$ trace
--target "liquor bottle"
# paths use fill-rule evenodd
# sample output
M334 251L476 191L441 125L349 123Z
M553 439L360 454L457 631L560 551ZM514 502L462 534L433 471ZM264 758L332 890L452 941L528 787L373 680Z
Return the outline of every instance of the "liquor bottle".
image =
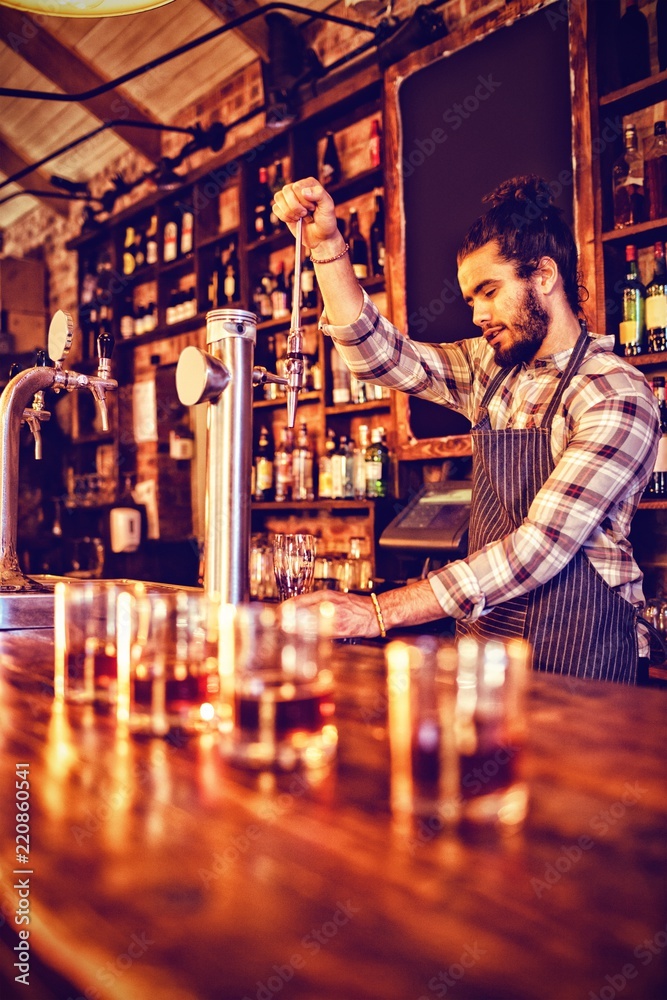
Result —
M371 127L371 132L369 145L370 165L373 169L380 167L382 156L382 139L380 122L377 118L372 120Z
M318 495L320 499L331 499L333 496L333 480L332 476L333 468L333 456L336 450L335 432L330 428L327 431L327 436L323 452L319 459L318 468Z
M309 446L306 421L301 421L296 446L293 451L292 468L292 500L312 501L314 497L314 477L313 473L314 459L313 452Z
M179 247L179 218L177 210L175 206L171 208L168 219L165 223L163 234L163 260L168 263L177 259Z
M649 27L645 15L639 10L637 0L628 0L625 12L619 22L617 36L617 54L622 86L627 86L650 75Z
M165 312L165 321L167 325L172 325L175 321L176 297L177 293L177 289L170 289L168 301Z
M271 197L270 214L269 218L271 230L276 231L281 226L281 221L275 213L273 207L273 202L276 194L281 191L285 184L285 180L282 160L275 160L273 176L270 186Z
M314 269L309 250L307 250L302 262L301 277L301 304L302 308L307 309L317 308L317 294Z
M224 283L224 276L223 251L217 253L212 265L207 286L207 303L208 309L212 310L220 308L222 300Z
M667 126L665 121L659 121L654 124L654 135L646 144L644 156L645 193L648 204L648 217L652 220L663 218L667 215Z
M132 299L125 301L121 309L120 322L120 334L122 339L128 339L135 335L135 314Z
M319 173L319 179L324 186L331 186L337 184L341 178L341 167L337 149L333 132L329 131L326 135L326 141Z
M155 301L150 301L147 306L144 318L144 332L146 333L151 332L157 328L157 309Z
M227 253L224 271L224 277L222 285L222 289L224 296L224 303L228 305L239 301L240 297L239 272L239 264L236 249L236 245L232 242Z
M275 276L275 282L271 293L272 313L273 319L281 319L289 316L287 287L285 278L284 267L284 263L281 261L278 266L278 270Z
M665 397L665 378L661 376L654 376L652 380L652 388L659 405L661 437L659 442L658 451L648 492L653 497L663 498L667 496L667 403Z
M266 167L259 167L259 178L256 192L254 212L254 226L255 234L258 239L265 239L271 232L271 224L270 220L272 199L270 189L268 183L268 171Z
M145 235L139 230L135 231L134 246L135 265L137 270L142 269L146 263L146 240Z
M371 272L373 276L384 276L385 254L384 232L385 228L384 203L382 193L378 190L375 191L375 214L370 233L371 263Z
M339 438L338 446L331 456L331 478L332 486L331 495L333 499L345 499L346 475L347 436L342 434Z
M635 245L630 244L626 245L626 274L622 287L622 316L619 328L619 338L620 344L626 356L632 356L643 352L645 317L645 301L646 291L639 279L637 264L637 250Z
M122 262L123 274L127 276L132 275L136 269L135 250L135 232L132 226L126 227Z
M646 211L644 191L644 166L642 157L638 147L636 125L628 124L624 130L624 154L613 164L612 172L614 227L620 228L646 221Z
M157 263L158 257L157 228L157 215L153 213L146 233L146 264L149 265Z
M262 321L271 320L273 311L270 294L263 282L256 286L253 296L253 305L259 320Z
M139 336L145 332L146 332L146 318L147 308L140 305L134 309L133 322L133 330L134 336ZM121 318L121 337L122 335L122 316Z
M343 405L349 403L351 398L350 383L350 373L334 344L331 346L330 363L332 378L332 401L334 405Z
M656 242L654 246L654 274L646 289L645 314L645 323L647 335L647 348L649 352L659 352L667 350L667 270L665 260L665 245L661 242Z
M358 430L359 435L357 444L354 448L353 457L353 470L352 474L353 486L353 495L355 499L364 499L366 496L366 453L369 443L369 429L367 425L361 424Z
M350 210L348 236L348 240L350 247L350 257L352 264L353 270L357 278L361 280L368 278L368 247L365 239L360 232L357 210L353 206Z
M270 444L269 433L266 427L262 426L260 432L258 445L254 460L254 481L253 498L257 501L270 501L273 496L273 462Z
M274 457L275 500L281 502L290 501L292 494L292 486L293 466L292 459L293 447L292 432L290 428L284 427L281 431L280 443Z
M194 216L192 211L188 207L182 212L180 231L180 256L184 257L191 253L193 249L194 227Z
M383 439L385 429L378 427L371 430L371 443L367 449L365 466L366 472L366 496L370 499L383 498L389 496L389 451Z
M667 69L667 0L657 0L656 9L657 45L658 62L660 71Z

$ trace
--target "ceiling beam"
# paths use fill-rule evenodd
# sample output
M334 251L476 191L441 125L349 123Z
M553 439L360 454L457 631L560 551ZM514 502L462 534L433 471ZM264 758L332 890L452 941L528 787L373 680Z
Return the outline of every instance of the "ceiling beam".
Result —
M17 10L0 6L0 39L13 51L55 84L64 92L74 94L87 91L108 82L74 51L64 45L42 25L43 19L39 20ZM82 106L102 122L120 118L152 123L157 121L118 89L81 102ZM134 149L154 163L161 157L161 140L158 132L118 126L113 131Z
M264 18L257 16L235 29L234 33L239 35L246 44L251 47L262 60L268 62L269 40L268 29ZM241 16L252 13L261 7L255 0L200 0L207 7L225 24Z
M69 205L61 199L48 198L48 194L53 192L48 176L38 170L34 170L22 178L20 182L16 182L18 187L35 191L44 192L43 201L53 210L64 217L69 216ZM0 138L0 170L9 177L30 165L19 152L10 145L4 139Z

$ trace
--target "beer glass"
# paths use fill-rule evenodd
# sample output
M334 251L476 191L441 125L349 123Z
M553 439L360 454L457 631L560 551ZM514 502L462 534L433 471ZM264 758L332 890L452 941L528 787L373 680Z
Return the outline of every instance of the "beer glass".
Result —
M316 550L315 536L307 533L279 533L274 536L273 551L274 571L280 599L281 601L310 591L313 587Z

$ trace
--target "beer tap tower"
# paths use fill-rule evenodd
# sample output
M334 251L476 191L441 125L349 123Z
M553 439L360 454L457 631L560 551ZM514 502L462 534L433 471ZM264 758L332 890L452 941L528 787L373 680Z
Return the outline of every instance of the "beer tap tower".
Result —
M114 339L106 332L98 338L98 370L96 375L87 375L65 370L62 365L72 343L73 325L70 315L58 309L51 321L48 338L48 353L55 366L40 364L12 376L0 397L0 629L53 626L53 593L40 582L25 575L20 568L17 556L17 534L19 467L19 435L21 422L25 420L34 434L36 459L41 457L41 423L51 416L44 408L44 391L50 388L57 392L87 389L93 393L99 409L103 429L108 430L107 392L117 388L117 382L110 377L110 358Z
M256 341L256 318L254 314L233 308L215 310L207 314L206 351L193 346L186 347L180 355L176 373L177 393L182 404L189 406L208 401L206 468L204 586L208 594L217 594L226 603L237 604L249 600L249 573L253 386L270 382L285 385L287 394L288 427L295 426L298 391L303 387L304 359L300 312L302 223L299 219L296 228L296 246L291 325L288 338L284 378L254 365L254 349Z

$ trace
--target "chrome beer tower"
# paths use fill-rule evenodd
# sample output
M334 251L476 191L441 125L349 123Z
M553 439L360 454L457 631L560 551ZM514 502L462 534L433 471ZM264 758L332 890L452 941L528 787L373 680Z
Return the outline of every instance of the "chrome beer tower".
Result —
M176 371L177 393L182 404L189 406L206 401L210 404L207 417L204 576L204 587L209 594L218 594L225 603L237 604L249 600L249 573L253 387L269 382L286 386L288 426L294 428L298 393L303 386L304 360L300 317L302 224L300 219L296 227L296 244L291 325L288 337L284 378L254 365L254 350L256 339L256 316L251 313L233 308L218 309L207 314L206 351L193 346L186 347L180 355Z
M114 339L105 332L98 339L98 375L86 375L63 369L62 363L71 346L73 327L71 316L58 309L50 325L48 339L48 353L55 366L39 365L20 372L11 378L0 397L0 604L13 594L44 593L46 589L42 584L24 575L19 566L17 555L17 532L19 469L19 443L20 425L25 420L28 424L35 440L35 458L41 458L41 440L40 423L49 419L50 413L44 409L44 391L50 388L57 392L87 389L92 392L99 408L103 430L108 431L107 391L117 388L117 382L110 377L110 356ZM8 605L0 608L0 627L11 625L12 613Z

